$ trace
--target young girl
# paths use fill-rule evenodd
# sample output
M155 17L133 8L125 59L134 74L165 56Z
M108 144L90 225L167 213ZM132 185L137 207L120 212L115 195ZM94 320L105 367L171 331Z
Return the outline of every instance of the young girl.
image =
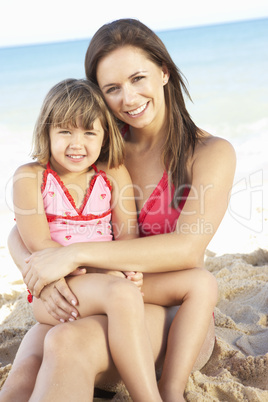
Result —
M102 242L117 239L130 239L136 237L137 230L135 205L130 177L123 165L123 140L112 117L106 108L98 89L85 80L70 79L61 82L51 89L45 99L35 128L33 156L37 162L19 167L14 176L14 201L16 220L19 232L28 250L32 252L46 248L59 247L78 242ZM134 373L138 371L139 379L143 384L144 401L161 401L155 378L153 356L145 325L142 295L137 286L126 280L125 276L131 278L132 273L121 273L121 277L96 273L92 273L70 277L67 281L79 300L78 308L81 318L98 314L107 314L109 322L109 344L119 371L134 399L136 396L133 384ZM33 310L36 320L43 324L57 325L59 317L50 315L41 299L33 297ZM135 357L129 354L129 344L135 351ZM69 321L73 321L77 318L75 314ZM120 358L116 358L120 350Z

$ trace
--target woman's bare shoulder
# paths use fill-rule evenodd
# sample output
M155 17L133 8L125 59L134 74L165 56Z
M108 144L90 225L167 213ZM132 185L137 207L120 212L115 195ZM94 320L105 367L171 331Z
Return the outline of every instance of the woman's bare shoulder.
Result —
M228 140L208 134L207 132L203 131L203 134L196 146L193 155L188 161L188 175L190 184L196 179L205 180L209 176L213 181L213 176L220 176L224 173L227 177L233 178L236 166L236 156L234 148Z
M194 161L201 159L208 158L209 160L218 159L224 161L235 161L236 159L235 151L233 145L227 140L223 138L214 136L202 130L203 135L197 145L194 152L193 157Z

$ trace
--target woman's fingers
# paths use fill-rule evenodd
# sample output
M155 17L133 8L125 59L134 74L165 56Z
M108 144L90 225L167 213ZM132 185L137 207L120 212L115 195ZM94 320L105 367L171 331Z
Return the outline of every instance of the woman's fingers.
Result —
M68 263L68 259L65 261L66 256L63 249L67 249L69 247L61 247L59 248L50 248L39 251L34 253L24 261L28 262L27 263L23 273L25 282L29 289L35 297L39 297L40 292L46 285L58 280L74 271L75 268L71 268ZM81 269L80 274L85 272L85 270Z
M61 296L67 301L69 306L76 306L78 303L78 301L76 297L69 287L64 278L63 278L56 282L55 286ZM78 313L76 309L72 307L72 311Z

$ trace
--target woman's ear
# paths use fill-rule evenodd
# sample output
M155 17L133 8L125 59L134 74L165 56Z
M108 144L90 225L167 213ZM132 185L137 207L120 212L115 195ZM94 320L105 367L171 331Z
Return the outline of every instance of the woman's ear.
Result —
M163 63L162 68L163 82L163 86L167 84L169 80L170 74L168 69L166 65L164 64Z

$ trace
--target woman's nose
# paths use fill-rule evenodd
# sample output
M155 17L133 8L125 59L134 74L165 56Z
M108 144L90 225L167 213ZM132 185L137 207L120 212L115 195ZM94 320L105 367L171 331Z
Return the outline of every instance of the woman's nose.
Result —
M135 103L136 94L133 88L129 87L124 88L123 91L123 100L124 104L128 106L130 105L134 105Z

